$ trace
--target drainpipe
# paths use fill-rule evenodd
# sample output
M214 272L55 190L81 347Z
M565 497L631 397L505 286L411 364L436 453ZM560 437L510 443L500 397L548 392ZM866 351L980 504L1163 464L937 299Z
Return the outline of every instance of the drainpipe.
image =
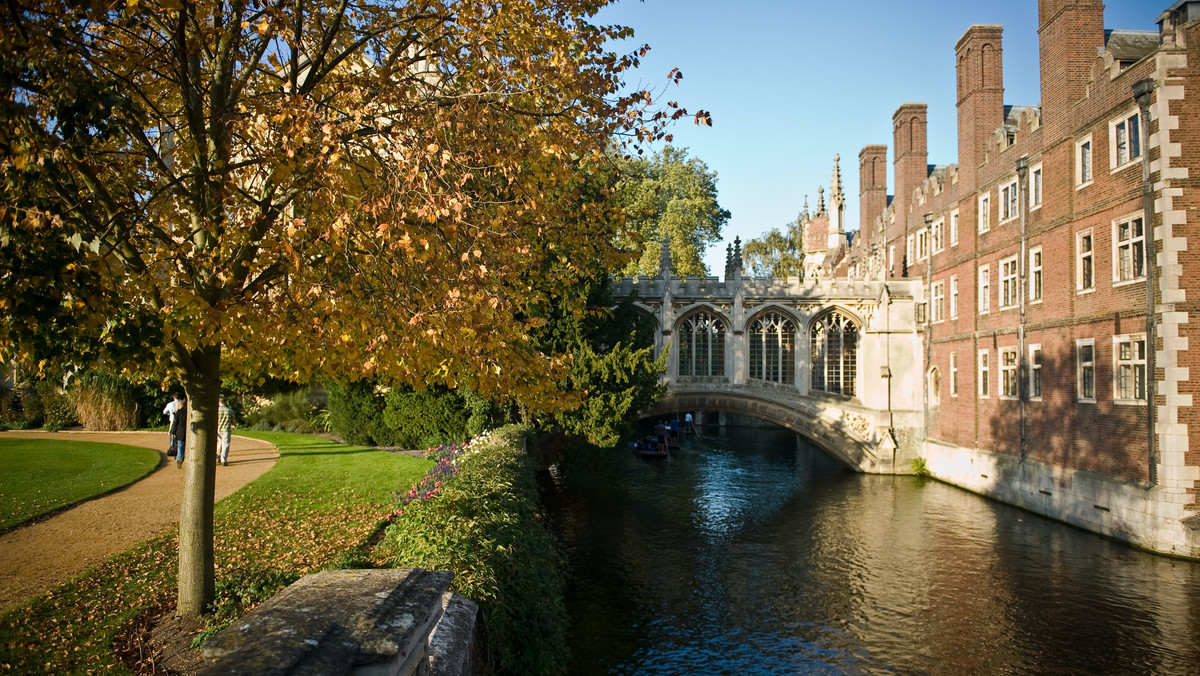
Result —
M1022 464L1028 457L1028 444L1026 418L1027 389L1025 381L1027 368L1025 340L1027 280L1027 214L1028 208L1027 189L1028 167L1027 157L1021 157L1016 160L1016 169L1018 176L1018 185L1020 224L1020 251L1018 265L1019 323L1018 330L1018 366L1017 375L1019 418L1019 446L1020 460Z
M923 442L929 440L930 432L929 370L932 362L932 310L931 283L932 259L932 247L929 239L932 220L932 213L926 213L923 218L926 231L925 285L926 303L924 334L925 347L923 376L924 406L924 438Z
M1155 403L1156 395L1156 325L1155 308L1156 254L1154 234L1154 208L1150 161L1150 117L1149 110L1151 95L1155 87L1155 82L1151 77L1133 84L1133 93L1139 107L1141 135L1144 140L1142 151L1144 228L1147 233L1145 239L1146 259L1146 326L1147 368L1146 385L1149 482L1152 486L1158 485L1156 417Z

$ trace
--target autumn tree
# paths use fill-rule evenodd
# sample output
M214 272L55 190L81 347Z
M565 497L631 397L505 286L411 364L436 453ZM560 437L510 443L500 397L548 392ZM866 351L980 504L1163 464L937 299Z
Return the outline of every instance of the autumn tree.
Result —
M743 246L743 260L751 275L758 277L774 277L803 276L803 231L798 219L787 224L783 230L772 228L761 236L750 240Z
M554 392L567 373L565 356L540 350L531 336L542 306L579 281L581 269L623 265L612 225L621 221L605 202L581 202L579 164L620 142L639 143L663 138L662 125L686 113L670 105L658 110L647 92L622 93L624 75L639 56L611 54L605 45L632 31L590 22L607 0L414 0L385 3L354 0L299 2L136 0L118 3L13 0L0 11L0 168L4 189L0 242L0 357L36 366L54 349L119 372L179 379L189 397L190 425L180 532L179 613L201 615L213 595L212 525L216 407L222 376L303 380L334 375L416 385L461 383L486 396L518 394L551 410L579 402Z
M702 160L688 156L687 150L668 145L648 158L619 159L616 164L620 177L617 189L617 201L624 209L629 222L628 234L620 240L622 247L635 252L638 257L623 270L623 274L653 276L659 272L661 245L664 237L669 237L674 274L678 276L698 277L707 276L708 271L703 259L708 247L720 241L722 229L730 217L730 213L718 204L717 177Z

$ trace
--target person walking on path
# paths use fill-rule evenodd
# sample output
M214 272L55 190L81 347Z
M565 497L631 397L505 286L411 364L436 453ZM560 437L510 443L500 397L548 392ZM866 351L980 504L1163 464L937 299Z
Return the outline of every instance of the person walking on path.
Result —
M219 397L219 404L217 421L218 443L218 460L222 466L227 466L227 460L230 448L232 429L236 428L236 417L234 412L226 403L224 397Z
M177 399L178 405L173 416L169 431L171 440L176 454L175 459L177 468L182 465L184 458L187 423L187 415L186 398Z
M180 392L175 392L164 408L163 411L164 415L168 416L168 431L174 423L175 413L184 398ZM174 447L173 439L169 439L168 448L168 456L173 455Z

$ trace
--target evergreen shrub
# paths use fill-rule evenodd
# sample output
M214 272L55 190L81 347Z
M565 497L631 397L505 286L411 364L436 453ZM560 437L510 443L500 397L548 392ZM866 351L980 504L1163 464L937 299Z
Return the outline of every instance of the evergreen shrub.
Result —
M409 449L427 448L447 442L464 440L467 436L468 413L460 396L447 390L431 388L420 392L416 392L393 388L385 397L385 407L383 413L383 421L392 432L394 445Z
M394 446L394 435L384 422L383 413L386 404L384 396L378 392L374 383L369 381L357 381L348 383L333 383L328 385L328 401L327 406L330 429L349 445L382 446Z
M67 395L52 381L44 380L37 383L35 389L43 410L43 427L50 431L56 431L77 423L75 411Z
M453 460L457 472L427 498L412 501L404 506L389 529L379 552L390 557L394 566L453 571L453 589L481 605L477 633L482 672L498 674L562 674L567 661L566 636L568 617L564 606L565 562L554 538L542 522L533 464L522 443L528 429L510 425L474 439Z

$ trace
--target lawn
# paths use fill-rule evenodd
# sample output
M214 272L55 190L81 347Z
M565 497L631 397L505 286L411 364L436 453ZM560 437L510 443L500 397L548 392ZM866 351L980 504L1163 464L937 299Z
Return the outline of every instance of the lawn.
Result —
M0 533L40 516L123 487L146 476L158 466L161 456L159 452L146 448L106 443L41 439L0 438Z
M395 508L394 491L405 491L424 475L433 462L369 448L348 446L306 435L264 432L238 432L276 444L282 456L268 473L217 504L215 512L217 600L213 610L214 630L305 574L323 569L356 566L367 560L368 545ZM173 530L114 557L25 606L0 616L0 670L21 673L66 673L127 672L116 651L138 656L141 636L129 629L173 608L175 596L178 532Z

